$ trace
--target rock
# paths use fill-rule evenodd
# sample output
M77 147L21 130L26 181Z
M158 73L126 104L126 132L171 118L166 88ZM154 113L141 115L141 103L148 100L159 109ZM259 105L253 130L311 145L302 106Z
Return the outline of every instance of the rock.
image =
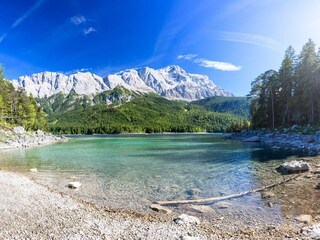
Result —
M290 130L293 131L295 131L299 129L300 127L297 125L293 125Z
M252 136L254 137L250 137L243 140L245 142L260 142L260 138L257 136Z
M268 205L271 209L273 207L273 203L272 202L268 202Z
M277 169L279 171L284 174L296 173L309 171L310 169L310 165L308 163L301 161L293 161L289 162L286 162L280 165Z
M273 150L277 150L282 148L278 146L277 146L273 146L271 147Z
M316 189L320 189L320 184L319 182L316 186Z
M16 134L21 135L25 133L25 129L24 128L20 126L17 126L13 128L13 132Z
M220 201L222 202L219 202L213 205L215 206L219 209L224 209L229 208L232 204L228 202Z
M300 215L294 218L294 220L300 223L307 224L311 224L312 220L312 216L311 215L303 214L301 215Z
M44 132L38 129L36 132L37 135L43 137L45 135Z
M307 143L311 143L315 141L313 137L309 135L305 136L303 136L302 139L303 142Z
M157 212L163 213L166 214L171 214L172 212L173 211L168 208L163 206L162 206L158 204L152 204L150 207L151 209Z
M189 205L188 207L189 209L198 213L206 214L210 213L214 213L215 212L212 208L208 206L198 205Z
M31 168L30 171L32 173L37 173L38 172L37 168Z
M76 189L80 187L81 185L81 183L79 182L70 182L68 185L69 188Z
M198 195L196 194L203 192L199 189L197 188L193 188L191 189L186 191L186 194L191 195L189 196Z
M267 198L271 198L275 197L275 194L272 192L268 191L266 192L262 192L261 197L265 199Z
M191 224L192 225L199 225L200 223L200 219L194 216L192 216L185 214L181 214L181 215L174 219L174 222L179 225Z
M320 239L320 224L318 223L319 224L315 224L310 227L305 227L301 229L301 232L309 236L311 240L312 239Z
M199 237L185 236L180 236L179 239L182 240L201 240L201 238Z

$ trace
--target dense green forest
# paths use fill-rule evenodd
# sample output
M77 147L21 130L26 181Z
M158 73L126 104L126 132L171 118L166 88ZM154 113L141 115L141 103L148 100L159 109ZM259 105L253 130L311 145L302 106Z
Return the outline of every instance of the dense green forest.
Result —
M13 86L3 75L3 70L0 66L0 124L3 126L10 126L19 125L24 127L25 129L29 130L46 129L47 125L47 118L41 107L37 106L35 99L31 96L27 96L22 90L16 91Z
M49 130L55 133L78 134L85 134L124 133L143 132L147 133L170 132L214 132L239 131L249 126L249 122L246 118L226 113L220 113L208 111L202 106L196 104L184 102L168 100L155 94L137 96L130 102L123 101L112 104L106 104L106 100L111 96L121 100L124 92L125 99L133 94L122 89L115 89L115 91L111 91L99 94L93 98L93 104L91 104L88 98L79 97L73 93L66 96L64 101L62 95L55 96L48 99L42 99L42 104L49 117ZM60 101L59 105L56 104Z
M223 112L237 115L245 118L249 118L250 101L248 98L244 97L230 97L214 96L212 97L211 97L195 101L194 104L199 104L197 105L203 106L209 111L219 112Z
M252 118L252 124L254 128L274 128L290 126L294 124L305 125L309 124L317 126L320 122L320 51L317 52L315 43L310 39L303 47L301 53L296 55L294 49L290 46L285 53L284 58L278 71L272 70L268 70L257 77L252 83L252 88L249 96L252 100L250 110Z

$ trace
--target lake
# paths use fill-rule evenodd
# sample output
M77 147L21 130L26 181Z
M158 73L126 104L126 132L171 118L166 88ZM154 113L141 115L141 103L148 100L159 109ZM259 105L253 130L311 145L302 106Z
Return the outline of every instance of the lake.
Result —
M37 182L59 191L64 191L82 198L93 200L100 204L108 205L118 208L139 209L146 208L146 201L202 198L227 195L258 188L275 180L280 174L273 170L292 154L281 150L273 150L255 143L245 143L238 141L224 139L225 135L221 134L175 134L141 135L115 135L81 136L71 137L67 143L57 144L20 150L1 151L0 168L15 171L26 174ZM260 205L262 200L256 196L240 199L240 204ZM77 191L70 190L65 186L71 181L78 181L82 183L82 187ZM37 168L39 172L33 175L28 172L30 168Z

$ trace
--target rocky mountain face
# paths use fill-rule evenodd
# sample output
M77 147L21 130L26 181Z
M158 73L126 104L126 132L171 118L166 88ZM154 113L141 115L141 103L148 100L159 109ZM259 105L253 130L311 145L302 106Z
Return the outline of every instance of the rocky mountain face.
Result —
M81 95L94 95L101 92L112 90L117 87L122 87L139 94L150 93L155 93L166 98L174 100L185 100L190 101L213 96L234 96L213 83L206 75L192 74L188 73L178 66L173 65L157 70L148 67L137 70L132 69L109 75L103 78L89 72L80 72L68 76L61 73L53 72L46 72L34 74L30 76L23 76L11 82L15 88L24 88L27 93L32 95L37 98L46 98L61 93L67 95L71 92Z

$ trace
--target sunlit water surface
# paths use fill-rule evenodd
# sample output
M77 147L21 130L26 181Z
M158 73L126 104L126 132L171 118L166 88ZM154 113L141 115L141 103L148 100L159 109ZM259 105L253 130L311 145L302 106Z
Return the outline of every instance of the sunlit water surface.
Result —
M260 187L268 180L280 176L273 170L291 154L287 152L268 149L256 144L224 139L224 135L218 134L162 134L160 135L108 135L71 137L67 143L57 144L21 150L2 151L0 158L0 167L8 170L21 172L30 176L37 182L55 189L71 193L83 198L93 200L100 204L108 205L118 208L141 209L149 201L183 199L192 199L228 195ZM261 205L261 199L256 197L237 200L243 205ZM78 181L83 184L79 191L71 191L65 186L71 181ZM39 172L35 174L28 173L29 168L37 168Z

